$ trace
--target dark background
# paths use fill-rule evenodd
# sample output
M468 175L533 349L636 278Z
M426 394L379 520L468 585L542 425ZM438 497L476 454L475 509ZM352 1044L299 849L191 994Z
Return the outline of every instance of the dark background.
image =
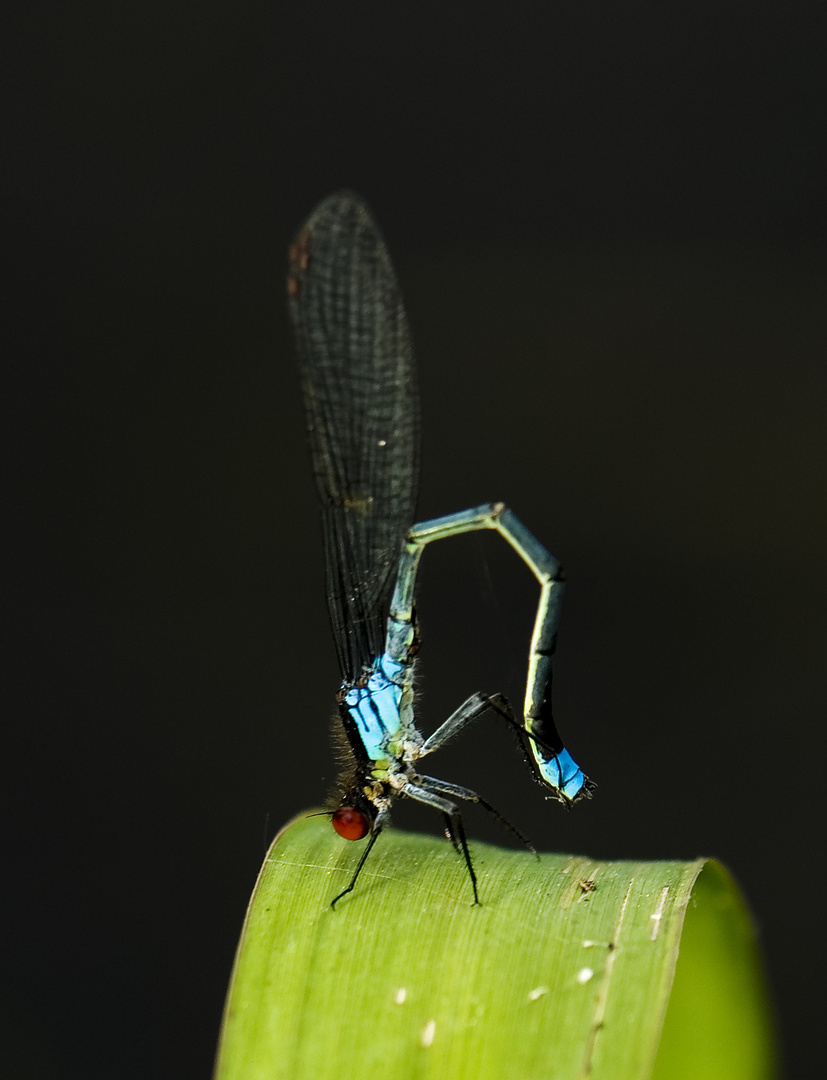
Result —
M825 16L818 5L742 3L418 4L149 3L26 4L3 31L5 327L5 588L2 653L5 731L3 1042L10 1077L206 1077L235 945L265 843L286 819L323 798L332 773L326 730L338 678L324 608L320 538L283 297L286 243L319 198L341 185L361 191L382 223L407 298L420 364L425 429L420 517L504 498L567 566L569 581L557 664L556 710L567 744L600 786L596 799L566 816L530 782L510 738L490 720L441 756L437 774L478 787L540 846L611 858L720 856L744 885L763 937L791 1076L807 1075L823 1025L823 932L817 919L822 832L825 402ZM429 551L422 578L422 726L428 731L472 689L506 690L518 699L536 591L528 574L495 537L470 537ZM500 841L495 823L469 813L470 836ZM439 822L400 812L401 823L436 830Z

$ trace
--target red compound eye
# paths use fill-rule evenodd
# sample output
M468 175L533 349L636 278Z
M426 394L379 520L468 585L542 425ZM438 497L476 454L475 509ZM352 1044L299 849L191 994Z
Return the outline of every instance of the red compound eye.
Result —
M354 841L364 838L370 832L370 822L368 816L362 811L353 807L343 807L332 814L332 824L335 831L344 839Z

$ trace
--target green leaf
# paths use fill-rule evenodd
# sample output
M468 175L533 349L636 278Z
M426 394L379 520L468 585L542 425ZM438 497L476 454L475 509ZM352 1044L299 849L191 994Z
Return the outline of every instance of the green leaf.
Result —
M278 835L262 868L246 918L227 999L215 1080L320 1080L339 1076L493 1080L668 1078L771 1078L776 1070L769 1013L748 916L730 876L717 862L599 862L579 856L527 854L474 843L472 849L482 904L474 907L465 867L447 841L391 830L381 836L354 890L331 909L330 900L347 885L363 846L342 842L324 817L303 817ZM668 1017L664 1025L683 930L685 939Z

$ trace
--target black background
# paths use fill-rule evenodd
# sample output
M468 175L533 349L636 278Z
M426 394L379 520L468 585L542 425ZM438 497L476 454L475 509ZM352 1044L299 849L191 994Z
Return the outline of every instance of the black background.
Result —
M824 532L825 16L818 5L742 3L406 4L147 3L26 4L2 33L11 55L2 68L6 282L5 498L4 752L4 1053L11 1077L208 1076L235 943L266 841L287 818L322 799L333 770L325 733L338 680L323 600L321 546L283 299L284 253L292 232L321 196L344 185L363 193L383 226L407 299L419 358L425 426L421 518L503 498L563 561L570 576L558 656L555 709L568 746L600 786L595 800L568 814L541 799L506 734L489 721L442 755L437 774L482 790L542 848L581 851L603 858L720 856L741 880L762 931L791 1076L807 1075L820 1028L824 933L818 919L822 848ZM440 544L424 561L421 723L427 731L472 689L519 691L535 594L531 578L495 537ZM495 824L469 814L471 837L501 840ZM399 822L436 830L437 822L401 811Z

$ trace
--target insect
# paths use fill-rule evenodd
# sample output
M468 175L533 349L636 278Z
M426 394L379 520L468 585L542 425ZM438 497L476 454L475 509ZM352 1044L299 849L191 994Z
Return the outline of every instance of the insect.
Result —
M467 866L475 903L479 902L476 877L458 805L459 801L477 802L496 814L492 806L470 789L423 774L419 763L491 708L528 742L539 778L567 805L590 795L594 787L563 746L553 720L550 698L553 656L564 584L560 565L503 503L492 503L413 525L419 468L419 406L411 338L397 280L379 231L364 203L351 192L340 192L322 201L290 245L287 292L297 348L314 474L322 508L329 612L342 678L337 698L348 763L332 799L331 818L335 831L348 841L369 838L348 886L331 901L333 906L353 888L376 840L389 822L393 801L404 797L431 806L443 815L447 834ZM417 571L423 551L432 542L482 528L501 534L531 569L540 585L540 597L531 644L523 723L518 722L504 696L474 693L426 739L414 721L414 670L419 644L414 598Z

